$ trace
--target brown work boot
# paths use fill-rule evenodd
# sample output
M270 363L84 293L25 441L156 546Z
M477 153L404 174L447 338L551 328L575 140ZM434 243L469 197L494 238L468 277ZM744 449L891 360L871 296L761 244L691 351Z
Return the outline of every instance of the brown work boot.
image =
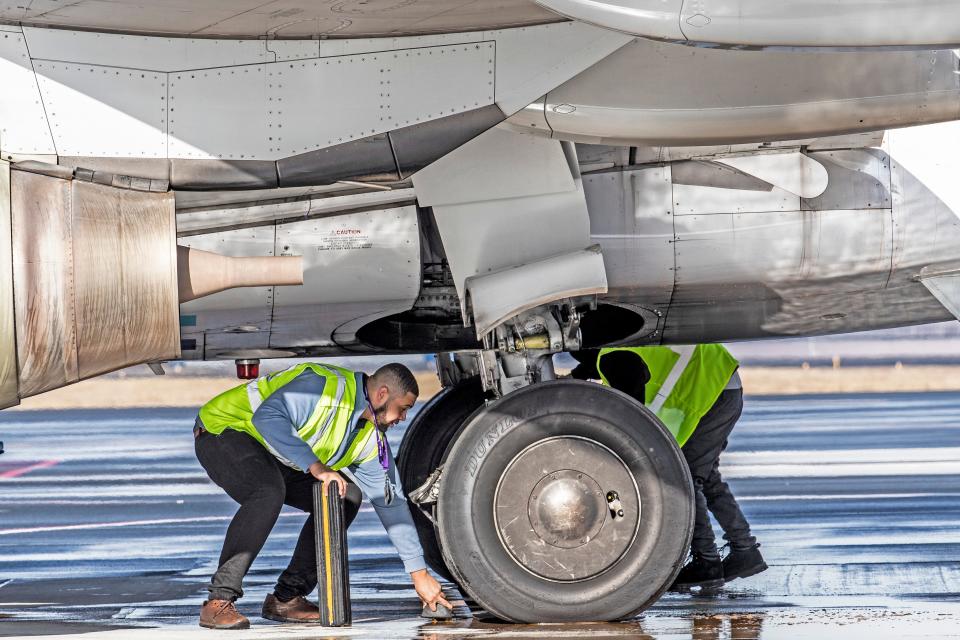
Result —
M262 617L274 621L288 623L319 623L321 620L319 608L302 596L298 596L286 602L282 602L273 594L269 594L265 599L262 610Z
M249 629L249 620L237 611L233 602L229 600L215 600L211 599L203 603L200 614L200 626L213 629Z

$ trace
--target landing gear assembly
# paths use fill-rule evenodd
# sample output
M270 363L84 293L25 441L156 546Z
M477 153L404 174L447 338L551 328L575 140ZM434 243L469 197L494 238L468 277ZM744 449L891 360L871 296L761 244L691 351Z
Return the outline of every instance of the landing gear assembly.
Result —
M576 348L569 325L576 320L554 313L526 319L526 327L551 328L538 337L510 325L485 344L485 352L438 357L446 388L417 415L406 434L399 456L401 479L410 490L420 537L431 568L458 583L462 591L489 612L507 621L526 622L613 620L634 616L656 601L670 585L687 554L693 525L693 493L689 473L676 443L654 414L625 394L594 383L554 379L551 356L557 347Z

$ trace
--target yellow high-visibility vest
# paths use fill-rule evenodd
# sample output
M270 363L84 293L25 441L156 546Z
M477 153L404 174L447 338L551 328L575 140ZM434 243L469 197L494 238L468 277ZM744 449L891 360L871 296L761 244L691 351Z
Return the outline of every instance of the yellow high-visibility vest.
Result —
M723 391L738 366L737 362L722 344L701 344L692 346L673 346L619 347L602 349L597 359L597 369L604 384L610 385L602 371L603 356L614 351L626 351L634 353L643 359L650 372L650 379L645 388L645 405L655 413L682 446L694 432L700 420L710 409Z
M363 401L362 389L359 398L355 373L341 367L312 363L302 363L279 372L261 377L223 392L205 404L200 410L199 415L205 429L211 433L218 434L229 428L247 433L252 436L288 467L298 468L296 464L286 459L270 446L258 432L252 420L254 412L273 393L292 381L308 368L325 380L322 396L308 420L302 425L295 425L298 436L306 442L320 461L327 464L341 447L351 430L350 420L358 401ZM367 420L344 454L330 467L336 470L372 459L377 456L377 446L372 446L372 453L362 459L358 459L372 438L376 437L374 424Z

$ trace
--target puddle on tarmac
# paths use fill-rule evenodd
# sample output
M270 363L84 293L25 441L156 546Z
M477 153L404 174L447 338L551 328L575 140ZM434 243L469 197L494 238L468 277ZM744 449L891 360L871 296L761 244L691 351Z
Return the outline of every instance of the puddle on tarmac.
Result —
M695 616L685 631L680 631L681 623L686 621L679 618L660 620L656 625L642 619L617 623L566 623L527 625L514 624L479 618L424 625L421 629L420 640L446 640L480 638L509 638L513 640L544 640L556 638L615 638L621 640L654 640L672 635L672 631L664 629L662 622L671 620L677 623L677 632L697 640L761 640L764 614L725 615Z

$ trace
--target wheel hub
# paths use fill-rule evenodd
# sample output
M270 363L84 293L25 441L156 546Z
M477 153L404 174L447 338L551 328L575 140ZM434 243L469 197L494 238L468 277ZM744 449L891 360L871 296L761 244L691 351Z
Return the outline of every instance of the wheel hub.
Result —
M577 548L592 539L603 525L606 507L600 487L593 478L575 470L564 469L545 476L535 486L528 502L528 514L533 529L540 538L549 544L562 548Z
M550 580L569 582L584 580L600 574L615 565L631 545L638 529L640 514L639 494L633 476L617 454L594 440L576 436L561 436L538 441L518 454L507 466L499 482L494 499L494 518L500 540L515 562L531 573Z

